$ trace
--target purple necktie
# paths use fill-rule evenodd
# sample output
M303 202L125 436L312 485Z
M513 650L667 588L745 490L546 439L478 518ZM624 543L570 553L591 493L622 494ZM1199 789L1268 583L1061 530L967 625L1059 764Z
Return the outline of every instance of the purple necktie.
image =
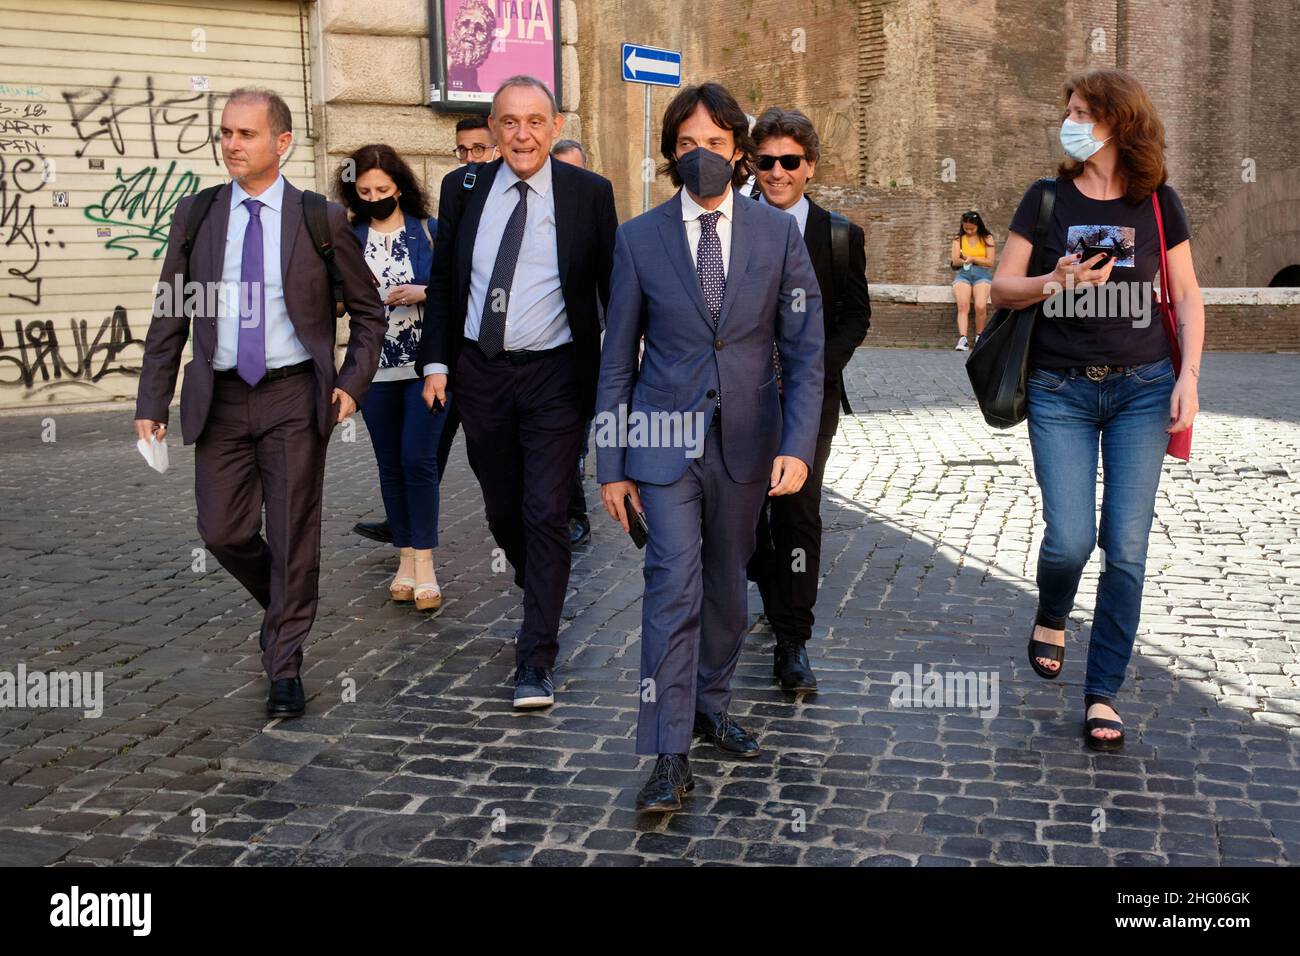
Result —
M249 217L243 240L240 276L240 300L237 348L237 368L239 376L252 388L264 377L266 370L265 345L265 309L263 228L259 216L263 203L251 198L243 201L243 205L248 209Z

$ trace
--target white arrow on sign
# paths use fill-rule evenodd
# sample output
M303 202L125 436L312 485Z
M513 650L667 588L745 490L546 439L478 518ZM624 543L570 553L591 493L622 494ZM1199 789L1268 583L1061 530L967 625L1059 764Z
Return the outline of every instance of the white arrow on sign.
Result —
M629 54L625 62L630 72L635 75L642 72L671 77L678 77L680 73L680 63L676 62L638 56L635 47Z

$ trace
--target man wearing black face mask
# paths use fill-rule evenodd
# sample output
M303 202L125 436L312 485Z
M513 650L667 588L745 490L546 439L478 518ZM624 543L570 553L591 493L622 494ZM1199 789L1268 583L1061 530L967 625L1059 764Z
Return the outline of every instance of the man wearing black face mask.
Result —
M671 812L694 785L687 758L693 735L733 758L757 758L759 745L729 714L730 684L746 631L746 565L754 549L756 520L764 498L798 492L813 464L822 400L824 338L820 290L796 220L778 209L736 198L735 187L746 180L751 146L746 115L725 87L710 83L683 89L666 110L661 143L665 171L681 189L671 200L618 228L597 398L596 435L599 479L606 510L628 530L626 498L647 523L637 753L658 755L652 775L636 798L638 811ZM774 345L785 370L785 390L779 396L772 363ZM638 342L644 336L645 350L638 368Z

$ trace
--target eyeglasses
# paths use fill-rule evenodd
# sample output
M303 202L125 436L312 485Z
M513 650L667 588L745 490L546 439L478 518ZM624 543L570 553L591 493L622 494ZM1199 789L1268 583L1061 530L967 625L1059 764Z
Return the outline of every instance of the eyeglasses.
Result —
M456 146L453 151L459 160L463 161L471 157L476 160L480 159L487 155L496 149L495 145L476 144L470 147L460 146Z
M779 161L783 169L790 171L797 170L805 160L805 156L797 154L789 154L778 156L766 154L760 154L755 157L755 164L760 171L770 171L775 165Z

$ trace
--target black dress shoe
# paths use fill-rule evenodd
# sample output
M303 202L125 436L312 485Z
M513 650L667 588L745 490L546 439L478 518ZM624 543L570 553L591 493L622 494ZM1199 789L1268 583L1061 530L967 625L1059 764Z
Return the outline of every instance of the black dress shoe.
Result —
M578 547L587 542L590 538L591 528L589 519L584 518L580 519L575 518L569 520L569 540L571 547Z
M672 812L680 809L682 798L694 788L695 784L686 755L680 754L660 754L650 777L638 793L636 800L636 811L641 812Z
M272 681L267 704L267 717L292 717L301 716L305 711L305 695L301 678L297 676L290 678L283 678Z
M746 731L725 712L706 714L696 712L693 733L727 754L747 759L759 756L761 751L755 738Z
M796 691L817 691L817 682L811 668L805 645L801 642L785 641L777 640L774 651L774 664L773 673L784 689Z
M358 534L368 539L383 543L392 543L392 536L391 529L387 521L380 522L359 522L354 525L353 531Z

